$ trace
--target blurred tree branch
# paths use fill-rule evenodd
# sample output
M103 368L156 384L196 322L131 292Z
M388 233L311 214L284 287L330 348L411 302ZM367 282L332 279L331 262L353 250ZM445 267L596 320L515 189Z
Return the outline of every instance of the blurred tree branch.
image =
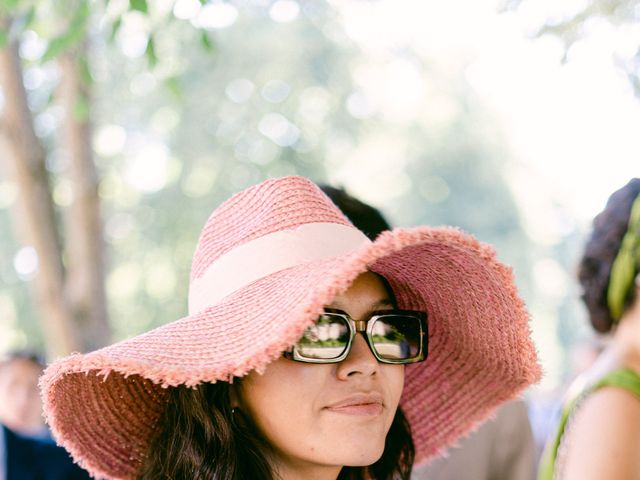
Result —
M104 278L104 246L97 176L91 146L90 103L90 80L86 66L86 43L80 40L87 27L78 20L87 21L88 4L83 1L64 33L51 41L43 58L56 60L60 69L59 102L63 112L63 123L58 142L68 159L68 176L70 181L72 202L64 211L65 225L63 241L59 240L56 222L56 209L46 164L47 152L36 133L25 87L19 50L20 35L6 35L4 47L0 49L0 81L5 101L0 127L0 132L7 146L7 156L20 196L21 215L15 215L22 223L19 229L23 244L34 246L38 257L38 270L35 280L36 301L47 340L47 348L52 356L69 354L73 351L97 348L110 340L110 330L108 324ZM12 32L12 18L6 14L1 20L3 32Z
M0 138L5 139L8 160L19 192L19 214L12 215L16 222L24 224L23 228L17 228L22 244L33 246L38 256L38 269L34 284L35 302L42 324L49 353L54 356L67 354L72 351L94 349L110 341L111 334L107 310L105 279L105 246L98 177L92 147L92 79L89 66L91 29L90 23L95 11L109 6L109 1L73 0L65 3L6 0L0 0L0 62L1 86L5 102L4 111L0 111ZM37 61L41 64L56 62L60 79L51 99L62 112L60 128L55 133L55 148L63 160L61 172L56 171L54 178L70 185L70 202L62 206L55 203L47 163L51 146L44 144L35 131L34 113L30 107L23 71L26 61L20 58L20 43L25 31L38 28L38 19L45 35L38 34L47 41L46 48ZM109 41L113 41L122 23L122 16L128 12L151 17L150 7L145 0L132 0L106 22L111 25ZM145 53L150 67L154 67L158 61L153 33L150 29ZM206 32L202 32L203 43L212 48ZM63 228L58 227L57 217L63 219Z
M113 41L122 24L122 16L130 12L152 18L152 12L146 0L133 0L116 8L114 16L104 16L107 28L94 30L90 28L92 16L103 15L110 5L110 1L72 0L66 3L7 0L0 0L0 85L5 101L4 110L0 112L0 139L4 140L15 183L19 191L19 213L14 215L18 233L22 244L34 247L38 257L38 269L34 284L35 299L49 353L54 356L67 354L75 350L87 350L97 348L110 341L111 333L108 316L105 282L105 245L99 193L99 179L92 147L92 93L93 81L89 67L91 35L109 32L107 41ZM51 99L62 113L60 126L55 133L54 146L46 144L38 137L34 122L35 111L30 107L23 69L29 63L20 57L20 45L24 31L41 29L37 35L48 43L36 62L42 65L55 62L60 77ZM62 171L56 171L53 180L70 185L70 201L57 206L47 165L54 147L62 159ZM151 68L158 64L153 27L149 30L145 54ZM212 43L204 30L200 35L205 48L212 49ZM170 13L167 18L157 17L160 23L174 20ZM63 227L59 228L57 218L63 219Z
M592 0L584 5L581 9L561 21L548 21L538 29L534 36L539 37L546 34L557 36L564 43L565 53L563 60L566 60L567 53L572 46L584 37L586 31L585 27L589 21L597 18L605 20L613 25L619 26L625 24L638 22L638 10L640 6L640 0ZM628 59L615 58L616 64L626 75L637 97L640 97L640 45L633 56ZM501 8L502 11L514 10L520 7L524 0L505 0Z
M68 174L71 181L72 202L66 211L66 257L67 273L65 289L74 318L82 332L83 346L90 349L103 345L110 336L108 324L104 278L105 273L104 262L105 249L98 191L98 178L94 162L91 144L91 135L92 131L89 114L90 102L89 80L84 73L83 60L86 56L86 48L84 43L72 52L66 52L58 58L61 72L60 102L64 112L64 122L63 126L64 142L69 159L69 169Z
M26 91L24 87L18 41L10 39L0 51L0 81L4 97L4 106L0 126L0 131L7 146L6 158L10 166L19 191L21 214L16 216L21 221L20 230L24 242L34 247L38 256L38 273L35 280L36 299L41 312L44 330L49 341L48 348L52 355L61 355L79 349L80 345L72 323L70 309L64 294L64 277L60 246L57 236L49 176L46 166L46 153L35 132L32 115L29 109ZM11 24L9 16L0 19L4 31L8 31Z

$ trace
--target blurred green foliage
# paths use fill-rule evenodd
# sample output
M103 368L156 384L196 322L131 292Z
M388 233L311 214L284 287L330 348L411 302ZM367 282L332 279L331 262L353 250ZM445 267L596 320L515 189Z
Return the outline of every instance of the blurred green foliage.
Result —
M589 34L601 28L604 23L620 31L625 27L632 27L636 25L640 16L640 0L589 0L584 2L578 2L574 5L569 7L572 11L560 17L556 16L551 17L536 31L536 36L552 35L558 38L563 42L565 49L565 59L574 45L590 35ZM640 44L630 55L626 52L615 55L614 62L627 77L637 97L640 97ZM519 8L526 0L505 0L502 7L506 10Z
M405 49L397 55L416 65L424 81L435 85L438 99L449 104L447 120L432 121L438 105L418 102L412 119L400 123L381 112L355 116L349 104L358 88L354 72L364 55L342 30L338 14L329 4L316 0L300 3L300 12L292 21L275 21L269 13L274 2L251 1L226 3L236 9L237 18L223 29L176 16L177 2L124 2L80 2L92 13L86 18L79 9L70 17L86 19L62 33L48 23L43 5L22 34L25 79L39 136L47 144L56 200L61 206L67 202L64 152L57 147L53 136L59 124L55 103L50 102L58 81L50 59L79 40L79 32L90 32L87 77L93 80L93 95L87 108L92 114L109 265L106 281L111 319L117 339L185 315L190 262L200 229L212 209L232 193L269 177L300 173L322 183L337 178L346 185L368 183L372 194L394 225L454 224L497 246L501 259L514 266L526 297L535 295L530 276L534 246L522 228L520 216L504 174L510 155L490 114L479 105L465 82ZM15 343L42 343L28 295L28 281L20 280L12 264L19 247L12 233L0 237L1 300L15 311ZM360 147L370 145L373 153L387 139L399 148L372 179L366 160L347 177L336 175ZM3 232L11 232L8 213L14 202L0 200L0 223ZM0 187L10 188L5 173L0 171ZM198 2L201 10L214 3Z

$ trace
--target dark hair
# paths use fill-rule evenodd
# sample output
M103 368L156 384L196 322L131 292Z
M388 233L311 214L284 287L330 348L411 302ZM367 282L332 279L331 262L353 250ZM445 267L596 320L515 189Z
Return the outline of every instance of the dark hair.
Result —
M7 365L12 362L17 360L21 360L29 362L43 370L45 366L45 362L42 356L38 353L34 351L30 350L13 350L0 357L0 366Z
M634 178L610 196L604 210L594 218L592 232L586 244L584 253L578 268L578 276L582 291L582 298L589 312L591 323L596 331L603 333L609 332L615 322L610 313L607 300L607 292L612 264L617 255L621 245L622 239L627 230L631 207L634 201L640 194L640 179ZM635 295L635 289L631 289L626 300L627 307L633 302Z
M159 429L152 440L138 477L141 480L163 480L187 478L197 480L274 480L270 461L273 451L250 417L239 409L232 410L230 396L230 384L223 382L202 384L195 388L180 386L171 388L168 397L168 404L158 421ZM414 449L409 426L402 412L398 409L386 439L384 453L378 461L369 467L343 467L338 480L382 480L409 479L414 459Z
M382 232L390 229L389 224L379 210L351 196L343 189L324 185L320 185L321 189L353 224L357 228L363 232L369 239L373 240Z

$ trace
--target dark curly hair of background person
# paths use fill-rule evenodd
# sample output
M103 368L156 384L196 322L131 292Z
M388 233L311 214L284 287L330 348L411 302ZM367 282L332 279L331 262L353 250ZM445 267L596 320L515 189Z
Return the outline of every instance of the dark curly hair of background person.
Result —
M634 178L626 185L612 194L609 198L604 210L595 217L593 223L593 231L586 244L584 253L578 268L578 278L582 288L582 298L585 303L589 313L591 322L595 330L602 333L609 332L614 324L607 303L607 291L612 264L618 252L623 237L627 230L631 207L634 201L640 194L640 179ZM626 305L630 304L636 289L631 289Z

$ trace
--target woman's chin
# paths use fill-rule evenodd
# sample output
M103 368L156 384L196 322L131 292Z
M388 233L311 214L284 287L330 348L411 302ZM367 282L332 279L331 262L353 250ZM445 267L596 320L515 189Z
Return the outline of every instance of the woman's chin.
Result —
M362 449L353 449L349 448L350 452L344 452L340 461L335 463L351 467L362 467L372 465L380 459L384 450L384 443L381 447Z

